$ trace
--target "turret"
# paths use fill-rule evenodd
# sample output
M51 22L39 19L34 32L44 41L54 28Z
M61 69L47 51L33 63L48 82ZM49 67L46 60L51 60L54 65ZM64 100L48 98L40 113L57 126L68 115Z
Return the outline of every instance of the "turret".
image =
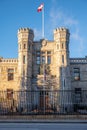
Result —
M56 61L56 74L59 80L59 88L62 89L69 89L70 85L70 70L69 65L70 67L69 58L69 38L70 34L68 29L61 27L63 28L58 28L54 30L54 36L55 48L54 52Z
M32 68L32 47L34 35L33 30L32 30L28 28L20 28L18 31L18 65L20 80L20 89L30 89L31 84Z
M56 45L55 50L56 64L57 68L56 73L57 71L57 76L59 80L59 90L71 90L71 81L70 72L70 68L69 53L69 38L70 34L68 29L61 27L63 28L58 28L54 30L54 35L55 47ZM68 105L70 101L71 103L71 93L67 91L63 94L60 94L60 105L62 109L61 110L61 111L67 109L67 111L69 111L71 106L67 106L66 104L68 103ZM62 99L64 104L64 108L61 103L62 103Z
M57 65L58 63L60 67L61 65L65 66L69 65L69 38L70 34L68 29L64 28L58 28L54 30L54 40L56 44L56 51L55 49L57 56L57 61L56 59L57 63Z

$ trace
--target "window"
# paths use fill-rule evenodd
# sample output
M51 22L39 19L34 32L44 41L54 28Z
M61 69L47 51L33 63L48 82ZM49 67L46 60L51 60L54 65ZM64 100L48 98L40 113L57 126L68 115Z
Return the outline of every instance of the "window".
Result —
M45 62L45 56L42 56L42 64L46 63Z
M62 49L64 49L64 43L62 43Z
M40 53L43 55L46 53L43 51Z
M24 49L26 49L26 44L24 44Z
M62 82L62 87L64 88L66 84L65 83L65 79L63 77Z
M13 99L13 89L7 89L7 99Z
M51 56L47 56L47 63L50 64L51 64Z
M36 51L36 60L37 64L40 64L40 51Z
M78 68L74 68L74 80L78 81L79 79L80 81L80 69Z
M40 51L38 51L37 50L36 55L40 55Z
M40 56L37 56L36 59L37 64L40 64Z
M75 88L75 99L76 103L80 103L82 100L82 93L81 88Z
M48 56L50 53L51 55L51 51L47 51Z
M65 86L65 78L64 80L64 88Z
M62 55L62 62L64 65L64 55Z
M25 64L25 54L23 57L23 64Z
M13 80L14 80L14 69L8 69L8 81Z

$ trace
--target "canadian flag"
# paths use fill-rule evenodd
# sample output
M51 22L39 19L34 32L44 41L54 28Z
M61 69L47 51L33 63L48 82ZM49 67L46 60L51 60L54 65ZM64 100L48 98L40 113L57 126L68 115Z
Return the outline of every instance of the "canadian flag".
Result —
M37 12L41 12L44 5L43 3L37 8Z

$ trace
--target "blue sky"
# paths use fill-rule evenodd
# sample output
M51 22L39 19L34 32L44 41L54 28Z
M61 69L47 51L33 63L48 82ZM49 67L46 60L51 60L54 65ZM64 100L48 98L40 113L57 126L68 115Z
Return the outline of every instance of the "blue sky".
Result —
M34 40L38 40L42 38L42 12L38 13L37 10L38 6L42 3L44 3L44 7L45 15L44 13L45 21L45 38L49 40L53 40L53 31L55 28L62 27L62 26L68 28L69 28L70 32L70 57L85 57L87 54L87 0L43 0L0 0L0 56L2 56L5 58L17 58L18 54L18 53L17 32L19 28L24 27L28 27L33 29L35 34L35 36Z

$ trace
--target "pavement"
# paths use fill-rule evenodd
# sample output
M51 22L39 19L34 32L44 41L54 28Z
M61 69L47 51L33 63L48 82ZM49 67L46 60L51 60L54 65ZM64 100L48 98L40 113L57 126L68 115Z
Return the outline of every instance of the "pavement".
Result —
M0 123L0 130L87 130L87 124L81 123L80 124L76 123L72 124L74 123Z
M0 123L85 123L86 125L87 121L87 115L11 115L5 116L7 115L1 115L0 118Z

